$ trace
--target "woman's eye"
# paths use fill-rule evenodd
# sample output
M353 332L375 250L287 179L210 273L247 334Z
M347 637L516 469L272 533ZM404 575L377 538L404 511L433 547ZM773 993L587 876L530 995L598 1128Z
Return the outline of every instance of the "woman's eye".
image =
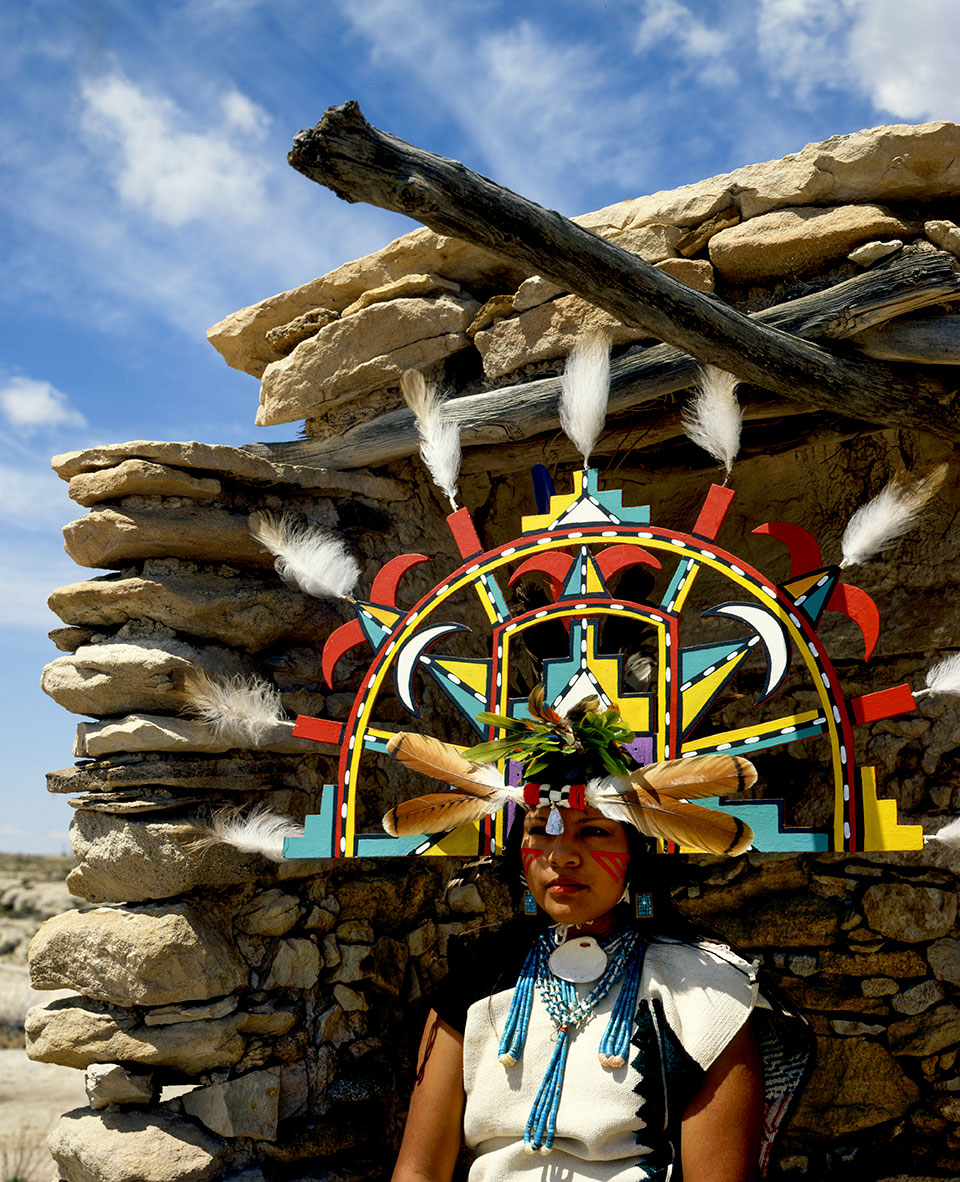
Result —
M546 835L546 828L545 823L532 823L526 830L527 835L533 836L536 835Z
M582 829L582 835L589 837L602 837L606 838L610 836L610 831L601 826L587 826Z

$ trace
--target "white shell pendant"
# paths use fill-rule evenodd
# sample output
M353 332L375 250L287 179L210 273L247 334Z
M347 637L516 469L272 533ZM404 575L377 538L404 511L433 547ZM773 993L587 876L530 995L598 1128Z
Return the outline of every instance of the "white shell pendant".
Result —
M567 940L553 951L549 959L549 968L554 975L571 983L590 983L600 978L604 973L607 963L607 956L593 937L583 936Z

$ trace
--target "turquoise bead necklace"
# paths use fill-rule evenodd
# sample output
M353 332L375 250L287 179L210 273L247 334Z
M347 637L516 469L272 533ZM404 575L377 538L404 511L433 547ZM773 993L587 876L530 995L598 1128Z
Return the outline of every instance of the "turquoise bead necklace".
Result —
M499 1048L499 1060L507 1067L519 1062L526 1041L535 989L538 993L557 1032L553 1054L529 1115L524 1134L524 1148L531 1152L549 1153L553 1145L570 1036L577 1027L584 1023L618 980L623 979L619 995L598 1048L598 1056L602 1065L610 1069L623 1066L627 1060L646 943L633 928L621 935L597 941L608 955L607 964L600 978L586 996L579 998L574 984L556 976L549 967L549 958L555 947L553 933L545 932L535 941L526 958L515 988Z

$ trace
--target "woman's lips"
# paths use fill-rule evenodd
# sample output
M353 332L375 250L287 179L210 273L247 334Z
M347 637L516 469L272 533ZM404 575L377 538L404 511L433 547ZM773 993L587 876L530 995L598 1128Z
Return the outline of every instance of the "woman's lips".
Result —
M572 881L557 881L548 886L547 890L549 894L564 896L575 894L585 889L585 884Z

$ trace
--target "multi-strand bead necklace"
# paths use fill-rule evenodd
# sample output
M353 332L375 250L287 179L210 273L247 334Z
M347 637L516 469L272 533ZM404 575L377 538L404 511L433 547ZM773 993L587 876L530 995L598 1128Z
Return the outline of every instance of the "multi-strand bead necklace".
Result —
M575 1028L584 1023L618 980L623 979L619 995L598 1048L598 1056L603 1067L613 1069L624 1065L628 1055L646 944L635 930L630 929L624 933L598 942L606 957L606 965L592 989L579 999L574 983L557 976L550 968L550 959L556 948L552 932L544 932L534 943L524 963L513 996L499 1048L499 1060L506 1066L513 1066L523 1054L536 989L557 1031L553 1054L531 1110L525 1129L524 1148L531 1152L548 1153L553 1146L570 1036Z

